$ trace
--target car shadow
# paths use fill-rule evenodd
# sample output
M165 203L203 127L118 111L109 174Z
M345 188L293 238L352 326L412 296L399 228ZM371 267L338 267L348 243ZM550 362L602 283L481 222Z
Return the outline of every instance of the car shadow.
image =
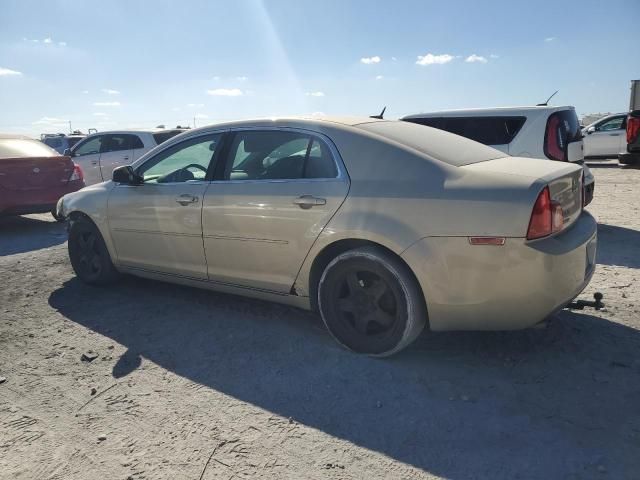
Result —
M12 255L50 247L64 243L67 238L67 236L64 224L56 222L52 217L50 221L44 216L20 216L0 217L0 256Z
M629 478L640 469L640 397L638 361L640 331L591 315L562 311L546 329L495 333L426 333L404 352L390 359L380 360L352 354L337 347L315 316L293 308L263 302L124 276L120 284L98 290L73 279L51 294L49 304L68 319L124 345L128 350L116 361L111 375L122 379L138 367L143 357L176 374L207 387L409 465L449 479L480 478L596 478L604 470L613 478Z
M598 238L597 263L601 264L621 266L632 268L640 268L640 231L619 226L598 223Z

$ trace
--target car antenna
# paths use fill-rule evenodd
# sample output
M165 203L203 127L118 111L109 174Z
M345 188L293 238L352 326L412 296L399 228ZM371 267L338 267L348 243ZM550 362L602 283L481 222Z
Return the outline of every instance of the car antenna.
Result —
M375 115L370 116L370 118L375 119L383 119L383 116L386 110L386 106L385 106L380 113L381 114Z
M558 90L556 90L544 103L540 103L535 106L547 106L549 101L558 93Z

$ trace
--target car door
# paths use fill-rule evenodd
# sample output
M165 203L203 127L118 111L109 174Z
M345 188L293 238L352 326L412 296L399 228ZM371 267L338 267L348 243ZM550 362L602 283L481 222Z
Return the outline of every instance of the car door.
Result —
M609 156L612 158L617 158L617 155L620 151L621 139L625 137L625 132L623 126L625 116L617 116L600 123L595 126L595 131L585 136L585 148L588 156Z
M216 172L216 177L206 191L202 211L203 236L209 279L216 282L289 294L299 269L315 240L345 199L349 186L348 178L333 144L323 137L306 131L269 129L235 131L229 134L224 163Z
M86 138L76 144L71 151L71 156L74 162L79 165L83 172L84 176L85 185L89 186L103 181L100 166L100 160L102 144L105 139L105 135L95 135Z
M143 145L137 135L131 134L115 133L117 134L107 134L105 140L102 145L100 160L100 169L103 180L107 180L111 179L113 169L119 166L127 165L133 163L133 150L138 144Z
M143 182L138 185L127 185L119 184L111 191L108 202L108 220L119 263L124 266L154 272L206 280L207 271L202 238L201 210L203 197L208 184L207 172L214 160L221 139L221 134L208 134L189 138L158 153L136 168L136 172Z

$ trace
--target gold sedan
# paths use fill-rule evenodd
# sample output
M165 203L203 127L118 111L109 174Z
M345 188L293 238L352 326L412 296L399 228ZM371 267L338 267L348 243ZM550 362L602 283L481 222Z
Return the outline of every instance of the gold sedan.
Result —
M369 355L386 356L405 348L427 325L430 330L493 330L527 328L566 305L585 288L595 270L596 222L583 208L582 169L567 163L516 158L456 135L411 123L368 119L318 118L245 121L215 125L183 133L151 151L130 166L115 168L112 180L67 195L58 203L58 214L69 218L69 258L78 277L89 284L107 284L123 273L282 302L319 312L330 333L345 347Z

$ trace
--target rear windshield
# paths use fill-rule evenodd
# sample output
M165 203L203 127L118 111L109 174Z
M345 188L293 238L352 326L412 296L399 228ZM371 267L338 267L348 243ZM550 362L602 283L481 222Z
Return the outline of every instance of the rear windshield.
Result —
M454 166L461 166L507 156L505 153L477 142L441 130L403 121L389 121L387 122L375 122L360 124L358 127L414 149L431 157Z
M486 145L502 145L509 144L516 136L526 121L526 118L522 116L484 116L480 117L445 117L423 118L407 118L405 121L441 129L470 139Z
M155 141L158 145L183 132L183 130L168 130L162 132L154 133L153 136Z
M0 139L0 159L9 158L45 157L51 157L60 155L56 151L39 141L26 139Z

